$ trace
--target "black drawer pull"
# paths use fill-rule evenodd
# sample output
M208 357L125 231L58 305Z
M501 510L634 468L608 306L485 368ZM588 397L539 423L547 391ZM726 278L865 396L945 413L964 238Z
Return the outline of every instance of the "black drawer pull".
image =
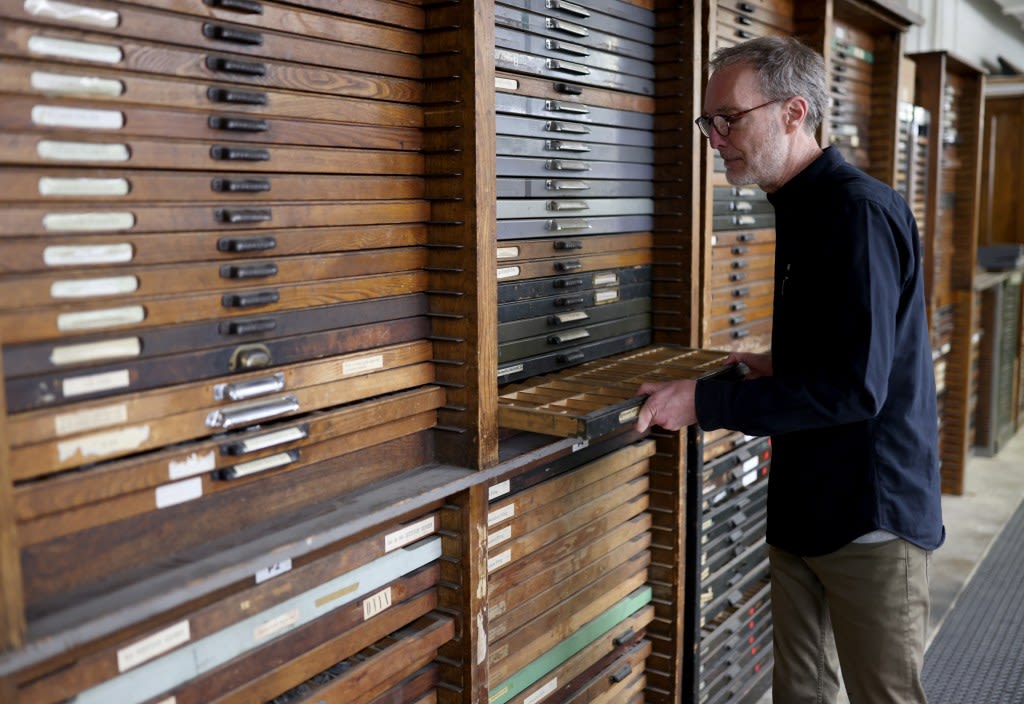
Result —
M225 294L222 298L222 306L228 308L238 308L255 307L273 304L278 302L280 298L278 291L274 290L268 291Z
M629 664L625 664L621 669L610 675L609 679L612 684L624 681L632 672L632 668Z
M585 304L585 298L581 296L577 297L560 297L555 300L554 304L559 307L568 307Z
M568 250L583 249L583 243L579 240L556 240L553 245L555 250Z
M748 329L741 329L732 332L730 336L734 339L739 339L745 337L750 334Z
M247 31L228 26L209 23L204 23L202 30L205 37L212 39L226 41L239 44L252 45L262 45L263 39L261 32Z
M213 178L211 181L211 190L215 192L224 193L244 193L267 192L271 190L271 182L267 179L233 179Z
M262 4L253 0L204 0L205 4L210 6L224 9L246 14L263 14L263 8Z
M230 147L219 145L215 145L211 147L210 154L213 159L224 161L270 161L270 156L269 150L248 148Z
M575 288L583 285L584 283L583 279L576 278L574 279L562 279L556 280L553 284L555 288Z
M237 90L214 87L209 87L207 93L208 98L211 102L253 105L267 105L268 101L266 94L258 92Z
M212 71L251 76L262 76L266 75L266 67L264 63L250 61L246 61L224 57L211 56L206 57L206 67Z
M741 15L736 17L736 20L738 24L749 26L752 25L752 20L745 16Z
M272 236L264 237L232 238L223 238L217 241L217 250L223 252L252 252L272 250L276 248L276 238Z
M614 646L618 647L630 642L635 638L635 633L633 629L629 628L626 632L616 637L612 641Z
M731 264L732 269L742 269L747 267L747 261L742 259L736 259Z
M741 315L729 316L729 325L739 325L745 323L745 316Z
M750 32L743 30L736 30L734 35L742 39L751 39L754 35Z
M729 307L731 311L739 311L747 309L747 304L741 301L739 302L732 302Z
M222 322L219 327L221 335L239 336L270 332L276 329L276 319L266 319L237 320Z
M264 209L215 209L215 218L220 222L230 224L245 224L271 221L271 211L268 207Z
M256 132L266 132L269 128L269 121L262 119L243 118L220 116L210 116L208 119L208 126L212 129L227 131Z
M567 95L582 95L583 91L583 87L572 84L561 82L555 82L554 87L556 92Z
M558 262L555 264L555 268L557 271L564 272L574 271L582 268L582 263L578 261L569 261L565 262Z
M749 248L745 246L735 246L731 248L732 254L737 255L742 255L748 252Z
M742 242L749 242L754 241L755 237L754 233L741 233L737 235L737 241Z
M746 2L739 2L738 5L738 9L743 12L749 13L753 13L755 11L755 7L751 4Z
M733 297L745 297L749 295L749 289L746 287L742 287L733 289Z
M746 274L743 272L735 272L729 274L729 280L734 282L743 280L746 278Z
M567 364L580 362L584 361L586 356L583 352L578 351L570 353L557 355L556 360L558 364Z
M236 265L223 265L220 270L220 277L230 279L242 279L271 277L277 275L278 271L278 266L274 263L257 263L259 264Z

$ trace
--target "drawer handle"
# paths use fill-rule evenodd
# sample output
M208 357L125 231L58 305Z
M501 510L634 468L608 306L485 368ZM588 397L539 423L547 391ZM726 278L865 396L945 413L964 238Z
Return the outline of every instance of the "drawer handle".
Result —
M751 212L753 209L753 204L748 201L730 201L730 209L737 212Z
M306 439L309 435L309 427L306 423L298 426L268 433L224 444L220 446L221 455L239 456L274 447L299 440Z
M262 119L258 119L218 116L210 116L208 119L208 126L212 129L224 131L247 132L265 132L269 130L269 121Z
M577 134L589 134L591 131L589 127L581 124L554 120L545 121L544 131Z
M222 103L253 105L260 105L264 106L268 104L268 100L266 94L258 92L229 89L214 87L210 87L207 91L208 99L213 102Z
M583 91L582 86L560 82L555 82L554 87L556 92L567 95L582 95Z
M756 224L756 218L752 216L748 215L742 215L740 216L732 216L733 224L738 225L752 225Z
M219 8L246 14L263 14L263 8L262 4L253 0L204 0L205 4L212 7Z
M267 377L239 382L216 384L213 389L214 400L221 401L227 400L236 401L248 400L256 397L278 392L284 389L285 383L283 373L277 373Z
M223 238L218 240L217 247L218 251L225 252L245 252L264 251L271 250L276 248L276 238L272 236L264 237L234 238Z
M213 178L211 181L211 190L220 193L246 193L267 192L271 190L271 182L267 179L233 179Z
M742 39L751 39L754 35L750 32L743 30L736 30L734 35Z
M590 146L586 143L560 140L545 140L545 149L551 151L591 152Z
M749 13L753 13L755 11L755 7L751 4L746 2L739 2L738 5L738 9L743 12Z
M589 110L588 106L576 103L566 103L561 101L549 99L545 101L545 110L551 112L565 112L577 114L589 114Z
M749 288L745 287L741 287L733 289L732 294L735 297L745 297L749 295Z
M626 632L614 638L612 642L614 646L619 647L623 645L632 641L635 637L635 633L633 629L629 628Z
M268 318L263 319L237 320L221 322L220 327L220 333L224 335L240 336L270 332L276 329L276 320Z
M589 210L590 206L586 201L574 200L552 200L547 202L546 207L547 211L560 212L571 212Z
M583 65L562 61L555 59L548 59L545 61L546 69L576 75L589 75L591 72L589 68Z
M553 286L556 288L564 289L569 288L575 288L583 285L584 283L583 279L577 278L572 279L559 279L554 281Z
M555 262L555 270L563 273L578 270L582 268L582 263L578 261L569 261L565 262Z
M558 191L565 190L588 190L590 187L588 181L576 180L569 180L547 179L545 185L546 190Z
M729 316L729 325L739 325L745 323L745 316L741 315Z
M747 261L742 259L738 259L731 262L731 267L734 269L741 269L747 267Z
M271 365L273 361L271 352L264 344L254 344L240 346L234 350L228 365L229 371L234 372L266 368Z
M556 250L577 250L583 248L583 242L580 240L556 240L553 244L553 248Z
M243 405L233 408L220 409L212 412L206 418L206 427L227 429L240 426L250 425L260 421L296 411L300 408L297 398L293 396L288 396L280 399Z
M747 304L741 301L739 302L732 302L729 307L730 310L734 312L739 311L745 310L747 308Z
M610 675L609 679L612 684L624 681L632 672L632 667L628 664L626 664L616 672Z
M225 265L220 268L220 275L222 278L233 279L239 279L262 278L276 276L278 272L278 266L274 263L258 263L260 264L236 265Z
M240 44L251 45L262 45L263 39L261 32L248 31L232 27L210 23L204 23L202 31L207 38Z
M288 451L240 463L231 467L223 468L213 472L213 479L223 481L230 481L263 472L281 468L298 461L301 453L297 450Z
M566 43L556 39L549 38L545 40L545 49L548 51L559 52L573 56L582 57L588 57L590 53L587 48L576 44Z
M588 171L592 168L588 162L574 161L555 159L545 161L545 170L566 171L577 171L581 172Z
M219 222L230 224L246 224L271 221L272 217L271 209L267 208L259 209L217 209L214 211L215 217Z
M265 64L259 62L247 61L225 57L211 56L206 57L206 65L211 71L250 76L265 76L267 71Z
M749 329L741 329L732 332L731 337L735 339L740 339L749 335Z
M269 150L261 149L230 147L219 145L215 145L211 147L210 154L213 159L221 161L270 161L270 156Z
M590 12L583 7L574 3L567 2L564 0L546 0L546 9L562 11L572 15L585 18L590 16Z
M745 16L741 15L736 17L736 20L738 24L749 26L752 25L752 20Z
M560 364L568 364L581 362L585 360L586 356L583 352L579 351L557 355L556 362Z
M554 304L559 307L570 307L578 305L583 305L585 302L585 298L581 296L577 297L560 297L555 300Z
M550 231L573 231L586 230L591 228L589 221L580 219L564 219L560 220L549 220L545 228Z
M732 254L737 255L742 255L748 252L749 248L745 246L735 246L731 248Z
M741 233L737 235L737 241L744 242L750 242L755 240L755 235L752 233Z
M576 24L565 22L556 18L545 18L545 24L547 29L562 32L577 37L585 37L589 36L589 29L585 27Z
M746 279L746 273L742 272L734 272L729 274L729 280L734 282L741 281Z
M222 298L222 306L229 308L238 308L255 307L273 304L278 302L280 299L279 291L274 290L268 291L225 294Z
M550 335L546 338L548 343L554 345L559 345L588 338L590 335L588 331L584 329L583 329L564 332Z

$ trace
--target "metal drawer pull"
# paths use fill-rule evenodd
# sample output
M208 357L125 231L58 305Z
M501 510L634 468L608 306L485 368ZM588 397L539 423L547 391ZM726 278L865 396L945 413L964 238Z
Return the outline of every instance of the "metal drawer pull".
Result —
M545 121L544 131L577 134L588 134L592 131L588 126L576 123L569 123L555 120Z
M207 38L241 44L252 45L262 45L263 39L261 32L248 31L227 26L208 23L204 23L202 31Z
M749 212L753 210L753 204L748 201L730 201L730 207L733 211L744 212Z
M547 340L548 344L558 345L587 338L590 336L588 331L584 329L574 330L556 334L548 335Z
M545 170L566 171L590 171L591 167L588 162L561 160L559 159L545 160Z
M245 224L270 221L272 217L271 209L267 208L259 209L215 209L215 218L220 222L231 224Z
M556 212L577 211L588 210L590 207L586 201L570 200L552 200L547 202L546 210Z
M271 432L229 443L220 446L220 450L223 455L239 456L307 438L309 434L308 425L304 424L299 426Z
M589 50L585 47L576 44L566 43L559 40L549 38L545 40L545 48L549 51L556 51L575 56L586 57L590 55Z
M571 23L565 22L556 18L545 18L545 24L547 29L563 32L574 36L581 37L589 36L589 29L585 27Z
M210 6L247 14L263 14L263 8L262 4L253 0L204 0L205 4Z
M580 17L590 17L590 12L583 7L574 3L567 2L564 0L546 0L545 4L547 9L562 11Z
M736 30L734 35L742 39L751 39L754 35L750 32L743 30Z
M743 12L749 13L753 13L755 11L755 7L751 3L745 2L739 2L738 5L738 9Z
M238 336L270 332L276 329L276 319L262 319L226 321L220 324L220 333L224 335Z
M742 259L736 259L731 264L732 269L742 269L747 267L747 261Z
M555 100L545 100L545 110L553 112L564 112L580 114L587 114L590 112L588 106L576 103L566 103Z
M588 182L579 180L561 180L549 179L544 182L546 190L560 191L563 190L589 190L590 187Z
M584 361L586 357L585 353L579 351L568 353L569 354L561 354L556 357L556 362L560 364L567 364L576 363Z
M270 401L242 405L231 408L221 409L211 412L206 419L206 427L227 429L240 426L250 425L260 421L296 411L300 408L296 397L289 396L283 398Z
M583 242L580 240L556 240L553 244L553 248L556 250L575 250L583 248Z
M555 299L554 304L559 307L570 307L578 305L583 305L585 302L585 298L581 296L579 297L560 297Z
M245 252L264 251L271 250L276 248L276 238L272 236L265 237L235 238L223 238L218 240L217 247L218 251L225 252Z
M584 283L583 279L575 278L573 279L561 279L557 280L553 283L553 287L562 289L571 288L575 288L583 285Z
M582 268L582 263L578 261L569 261L565 262L555 262L555 270L561 272L565 273L578 270Z
M229 89L214 87L210 87L207 91L207 98L213 102L222 103L242 104L251 105L268 105L268 100L266 94L258 92Z
M590 229L592 226L589 221L580 219L563 219L561 220L548 220L546 229L550 231L577 231Z
M213 159L224 161L270 161L270 156L269 150L263 149L228 147L221 145L215 145L210 149L210 154Z
M591 149L589 145L581 142L575 142L559 140L545 140L545 149L551 151L589 152Z
M210 116L208 119L208 126L212 129L225 131L256 132L264 132L270 129L268 120L218 116Z
M547 59L545 62L547 69L577 75L589 75L591 72L589 68L583 65L566 62L554 59Z
M753 24L752 20L745 16L741 15L736 17L736 20L738 24L749 26Z
M262 76L266 75L266 67L263 63L216 56L211 55L206 58L206 67L212 71L251 76Z
M739 339L745 337L750 334L748 329L741 329L733 332L731 336L735 339Z
M582 95L583 91L582 86L559 82L555 82L554 87L556 92L567 95Z
M742 216L735 216L732 218L734 224L739 225L752 225L756 224L756 218L748 215Z
M267 179L231 179L213 178L211 181L211 190L215 192L224 193L244 193L267 192L271 190L271 182Z
M222 303L223 307L234 308L257 307L277 303L280 299L278 291L274 290L257 292L225 294L222 298Z
M215 384L213 391L214 399L220 401L226 400L239 401L246 400L265 395L282 391L285 385L284 373L277 373L268 377L240 382Z
M234 279L264 278L275 276L278 272L278 266L274 263L257 263L259 264L239 265L225 265L221 267L220 274L221 278Z
M233 372L266 368L273 363L272 355L267 347L263 344L241 345L233 351L231 359L229 360L228 369Z
M749 248L745 246L733 246L731 249L731 253L735 255L742 255L748 252Z

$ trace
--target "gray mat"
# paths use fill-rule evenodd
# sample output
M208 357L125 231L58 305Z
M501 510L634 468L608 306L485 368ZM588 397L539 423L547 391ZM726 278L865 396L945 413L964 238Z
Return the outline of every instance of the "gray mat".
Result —
M996 539L942 622L925 655L923 682L930 704L1024 704L1024 503L1015 512Z

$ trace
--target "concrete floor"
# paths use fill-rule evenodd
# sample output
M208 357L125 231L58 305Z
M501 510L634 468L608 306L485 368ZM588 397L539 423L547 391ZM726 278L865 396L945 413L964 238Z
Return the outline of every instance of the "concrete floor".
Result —
M933 554L930 569L931 612L930 617L929 642L940 627L944 618L995 538L1024 498L1024 431L1020 431L994 458L975 456L970 459L965 474L965 490L961 496L944 495L942 501L947 537L945 544ZM770 692L758 700L757 704L771 704ZM838 704L848 704L845 692L841 692Z

